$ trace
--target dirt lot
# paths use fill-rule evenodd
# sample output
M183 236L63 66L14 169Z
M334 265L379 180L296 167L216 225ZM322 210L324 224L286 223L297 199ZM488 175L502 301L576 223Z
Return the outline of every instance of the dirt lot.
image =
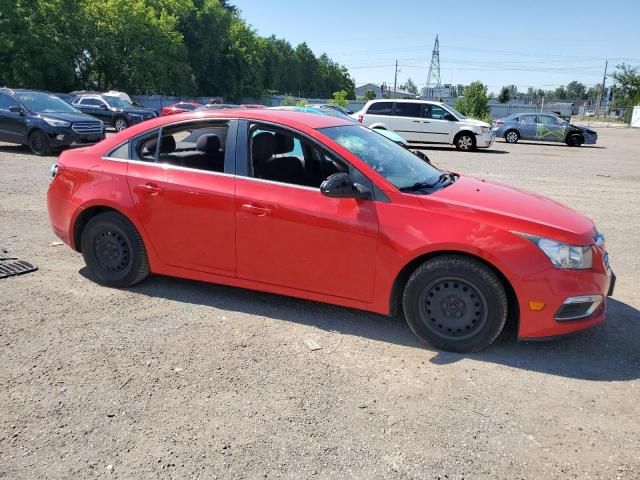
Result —
M51 159L31 156L22 148L0 144L0 246L40 267L38 272L0 281L0 479L287 478L404 478L580 478L640 478L640 258L637 244L640 234L640 130L601 128L597 147L570 148L562 145L497 143L491 150L465 154L446 148L431 149L428 154L439 166L517 185L545 194L589 214L606 234L612 265L618 276L617 290L609 305L610 319L604 326L578 335L546 343L518 343L510 331L486 351L471 355L443 354L420 345L401 321L343 308L195 282L155 277L128 291L98 287L87 278L82 257L65 246L51 245L57 240L49 228L44 202ZM311 338L323 347L313 352L304 343Z

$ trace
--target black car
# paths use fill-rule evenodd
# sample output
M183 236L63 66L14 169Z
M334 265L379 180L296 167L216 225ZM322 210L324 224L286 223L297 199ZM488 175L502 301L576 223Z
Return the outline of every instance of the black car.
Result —
M72 105L81 111L91 115L103 121L107 126L112 127L119 132L134 124L157 117L155 110L142 107L137 107L119 97L110 95L95 93L89 94L80 94L74 97L72 101Z
M66 147L83 146L94 144L105 138L105 131L103 122L89 115L82 113L58 97L48 92L20 89L0 88L0 141L28 145L32 152L38 155L46 155L52 152Z

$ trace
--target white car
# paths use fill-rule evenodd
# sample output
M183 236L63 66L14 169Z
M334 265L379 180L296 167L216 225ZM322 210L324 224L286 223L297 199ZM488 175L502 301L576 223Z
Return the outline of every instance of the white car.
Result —
M369 128L391 130L401 135L411 144L438 143L452 144L459 150L468 151L478 148L488 148L495 142L495 134L488 123L466 117L451 107L441 102L422 100L382 99L369 101L360 111L352 115L356 119Z

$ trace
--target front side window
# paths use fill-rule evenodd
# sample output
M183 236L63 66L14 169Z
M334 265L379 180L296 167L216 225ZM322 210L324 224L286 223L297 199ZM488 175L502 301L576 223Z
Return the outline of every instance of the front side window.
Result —
M85 98L80 101L81 105L86 106L98 106L102 105L102 102L96 99L90 98Z
M104 96L104 101L110 106L116 108L128 108L132 107L132 104L118 97L108 96Z
M331 155L307 139L298 136L286 130L258 124L251 124L249 131L249 176L260 179L315 188L319 188L323 181L331 175L340 172L355 173L349 165Z
M346 125L348 126L328 127L317 130L351 152L399 189L409 189L419 184L434 185L438 182L441 172L409 151L384 137L361 125Z
M411 117L416 117L416 118L420 117L421 103L397 102L396 105L395 114L396 116Z
M393 102L377 102L370 105L367 111L367 114L376 115L392 115L392 110Z
M436 119L440 120L444 120L446 115L450 112L447 111L442 107L435 105L431 105L430 111L430 115L428 118Z
M533 124L537 123L536 117L538 116L536 115L521 115L519 118L520 122L528 124Z
M558 126L559 124L560 123L556 117L545 115L541 115L540 118L540 123L541 123L547 126Z

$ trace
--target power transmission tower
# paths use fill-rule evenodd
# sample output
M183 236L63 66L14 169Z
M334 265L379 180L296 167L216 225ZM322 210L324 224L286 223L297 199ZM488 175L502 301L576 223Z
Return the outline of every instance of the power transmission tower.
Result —
M429 90L431 86L437 87L441 87L440 65L439 48L439 40L437 35L436 37L427 78L426 87L424 92L425 96L429 95Z

